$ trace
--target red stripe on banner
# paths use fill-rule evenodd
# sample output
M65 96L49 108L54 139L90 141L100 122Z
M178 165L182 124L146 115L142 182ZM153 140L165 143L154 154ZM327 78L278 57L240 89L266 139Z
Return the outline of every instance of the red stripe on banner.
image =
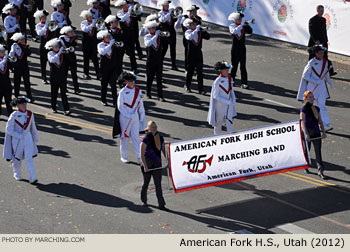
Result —
M169 143L168 151L169 155L169 167L171 180L173 187L176 193L175 185L173 179L172 173L171 162L171 156L170 147L171 143Z
M211 183L195 186L180 189L176 189L174 185L173 183L173 185L175 192L175 193L179 193L196 189L204 188L207 187L220 185L229 183L236 182L248 179L273 175L281 173L289 172L297 170L305 169L309 167L309 165L305 166L302 166L285 169L282 169L277 171L262 173L260 174L243 177L232 179L221 181L219 181ZM169 149L170 151L170 146Z

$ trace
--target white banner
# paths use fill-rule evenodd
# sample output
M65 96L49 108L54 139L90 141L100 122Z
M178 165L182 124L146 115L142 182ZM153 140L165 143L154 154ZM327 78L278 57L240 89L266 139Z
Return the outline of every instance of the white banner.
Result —
M350 56L350 48L348 44L350 31L349 21L350 5L350 0L287 0L176 0L171 2L171 7L182 6L185 12L190 5L195 4L200 7L198 13L205 21L220 25L227 26L231 23L227 19L230 13L240 11L245 14L244 20L256 19L256 23L252 25L253 33L264 36L276 39L306 46L309 39L308 22L310 18L316 14L316 6L322 4L325 8L324 16L327 21L327 28L329 43L329 51ZM157 9L157 0L140 0L140 4Z
M233 182L255 177L263 176L300 169L304 169L309 167L302 141L301 127L299 121L291 122L242 131L233 134L217 135L182 141L172 142L169 146L170 172L175 192L180 192L205 187Z

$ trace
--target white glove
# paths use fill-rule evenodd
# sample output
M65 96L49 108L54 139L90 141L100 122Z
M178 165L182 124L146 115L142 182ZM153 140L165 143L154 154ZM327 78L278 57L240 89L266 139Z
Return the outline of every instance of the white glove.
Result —
M159 31L158 29L155 34L157 36L161 33L160 29Z
M197 31L201 29L203 27L201 25L197 25L196 28Z
M114 44L115 43L115 39L111 39L109 43L110 44Z
M169 11L171 13L173 13L174 9L175 8L170 8Z
M129 15L132 11L133 9L133 6L129 6L128 11Z
M16 28L20 28L19 24L17 24L13 27Z

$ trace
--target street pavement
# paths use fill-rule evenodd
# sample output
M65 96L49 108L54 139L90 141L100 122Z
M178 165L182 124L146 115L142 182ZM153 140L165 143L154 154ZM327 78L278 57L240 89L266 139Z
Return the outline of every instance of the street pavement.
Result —
M323 142L322 152L327 180L322 180L318 177L314 158L311 175L306 175L302 170L175 194L169 185L165 170L162 182L164 196L170 212L159 211L152 181L148 195L150 208L142 207L139 195L142 182L142 175L132 150L130 154L131 165L120 163L119 141L111 138L114 110L111 106L105 107L100 104L100 84L96 79L82 80L82 53L79 47L77 51L79 80L82 92L78 95L73 94L73 85L69 77L68 88L72 114L67 117L62 113L52 114L50 107L50 86L41 83L38 50L39 44L30 42L33 52L30 58L31 80L35 103L28 106L34 112L40 138L39 145L40 155L34 160L39 181L37 185L14 181L11 165L4 159L0 159L0 233L71 233L93 234L100 233L164 234L181 233L187 234L198 233L275 233L279 234L298 233L350 233L350 169L349 130L350 86L350 58L341 56L331 55L338 75L333 78L335 88L330 91L331 99L326 102L330 118L334 129ZM238 117L234 121L235 131L299 119L301 103L295 100L302 72L308 58L304 48L252 35L247 40L247 65L250 90L236 88ZM180 72L172 71L169 50L164 62L164 95L167 102L144 98L147 119L156 121L167 142L204 136L213 134L213 130L206 121L209 103L210 86L217 75L212 66L219 60L230 60L231 37L224 27L213 27L210 40L203 43L206 96L196 94L197 86L194 78L193 93L184 93L185 76L183 62L182 31L177 34L177 61ZM76 1L71 13L72 22L79 30L81 19L79 15L82 10L87 8L86 1ZM145 92L145 60L138 60L140 78L136 83ZM0 120L0 143L3 147L6 119L4 106ZM23 177L27 178L26 165L22 164ZM125 57L125 69L130 69L129 59ZM53 12L47 0L44 7ZM156 96L156 86L154 82L153 96ZM110 92L107 103L112 104ZM237 72L237 84L241 73ZM112 8L114 15L118 9Z

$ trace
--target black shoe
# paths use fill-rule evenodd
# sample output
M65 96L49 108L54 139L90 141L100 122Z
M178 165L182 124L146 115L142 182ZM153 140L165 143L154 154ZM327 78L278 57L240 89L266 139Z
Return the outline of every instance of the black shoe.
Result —
M143 56L145 55L141 54L138 56L139 60L141 60L145 57Z
M325 179L325 177L322 171L320 171L319 170L318 175L321 179Z
M32 40L34 41L32 42L39 42L41 40L36 37L35 36Z
M136 69L132 69L132 72L135 74L139 73L138 72L138 70Z
M186 93L192 93L191 89L189 88L185 88Z
M197 93L204 95L206 95L206 92L204 91L200 91Z
M80 94L82 92L79 90L75 91L74 90L74 94Z
M243 89L247 89L248 87L248 85L246 84L241 84L241 88Z
M307 174L310 174L310 172L308 168L303 171Z
M101 74L97 74L96 77L97 80L101 80Z
M163 98L159 98L156 100L163 102L167 101Z
M48 82L45 78L44 80L42 80L43 85L44 84L48 84Z
M102 102L100 103L104 106L108 106L107 102Z
M169 209L164 206L159 206L159 210L166 211L171 211Z
M35 184L39 181L36 179L32 181L29 181L30 184Z
M91 79L91 76L87 74L85 74L84 73L83 78L89 80Z
M153 99L152 98L151 94L147 94L147 98L149 99Z
M57 112L57 110L52 110L52 113L56 114Z
M144 207L148 207L149 205L148 206L147 202L143 202L142 206Z
M331 72L330 75L331 76L337 75L337 72L333 71L335 72Z
M171 70L178 71L179 71L179 70L176 65L172 65L172 66Z
M69 110L65 111L64 110L64 115L67 116L71 114L71 111Z

